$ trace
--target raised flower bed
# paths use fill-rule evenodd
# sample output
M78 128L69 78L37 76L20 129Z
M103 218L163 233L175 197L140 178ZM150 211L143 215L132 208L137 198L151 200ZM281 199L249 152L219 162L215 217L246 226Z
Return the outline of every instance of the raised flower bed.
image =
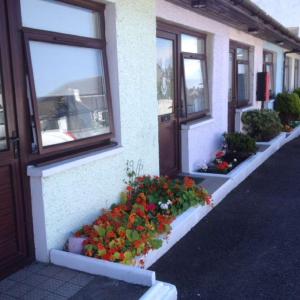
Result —
M199 205L211 205L211 196L202 188L197 186L193 180L187 177L182 180L172 180L166 177L156 177L145 176L134 178L129 184L125 193L123 193L121 203L112 206L111 210L106 211L92 224L84 226L74 234L82 245L82 250L78 251L77 244L75 253L81 252L83 255L111 262L115 262L130 265L138 265L143 268L145 264L144 258L150 251L161 248L163 244L163 239L166 239L172 230L171 224L176 218L191 207Z
M255 140L244 134L240 133L233 133L229 134L224 134L224 144L221 150L217 152L213 161L206 165L206 164L197 169L196 172L208 174L213 174L226 175L230 173L236 167L254 154L255 154L257 149L256 145Z

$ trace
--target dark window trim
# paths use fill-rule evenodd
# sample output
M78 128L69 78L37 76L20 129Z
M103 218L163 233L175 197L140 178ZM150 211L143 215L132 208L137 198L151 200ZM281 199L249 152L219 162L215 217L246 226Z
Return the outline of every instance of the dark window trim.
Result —
M197 60L201 62L204 61L205 65L206 78L204 78L204 81L206 81L206 89L205 93L209 100L208 88L207 69L206 56L207 55L182 52L181 54L182 58L181 60L182 66L182 71L181 75L183 80L184 93L185 97L184 102L185 100L185 109L184 109L186 121L189 122L189 121L197 119L202 118L208 114L210 110L211 109L206 109L192 113L187 113L187 101L186 88L186 84L184 66L184 59L192 59ZM210 101L209 104L210 106Z
M90 8L97 11L100 14L102 25L101 39L97 39L43 30L28 28L22 28L25 47L25 60L27 63L27 69L34 116L35 130L37 137L38 154L33 153L30 155L32 161L37 162L53 160L64 155L65 159L74 154L79 155L79 152L83 152L94 147L95 151L104 145L108 145L114 136L114 126L112 102L111 96L109 75L106 48L104 22L104 6L93 3L85 0L83 7ZM69 142L43 147L42 145L40 125L38 111L37 98L35 92L34 78L29 46L29 41L37 41L80 47L98 49L102 51L103 59L104 76L105 76L107 102L109 114L110 128L110 132L107 134L91 137ZM61 1L80 6L82 1L72 0L67 1Z
M88 0L59 0L57 1L63 2L67 4L84 8L101 12L104 12L105 8L105 4Z
M232 97L234 102L235 100L235 106L238 108L244 108L250 105L250 99L251 89L250 91L251 83L250 85L251 81L250 74L251 76L250 69L250 48L251 46L235 41L230 40L230 50L233 54L233 59L234 59L233 63L235 72L234 71L233 78L233 83L234 89L232 92ZM237 85L238 77L237 79L238 71L238 66L239 64L246 65L248 65L248 77L249 81L248 83L249 89L248 91L249 95L249 99L238 99L238 83ZM237 48L240 48L248 51L248 60L238 59L237 58Z
M300 66L300 59L295 59L294 72L294 89L296 89L300 87L299 78L300 80L299 76Z
M284 89L287 93L290 89L290 65L291 59L290 57L286 57L285 62L285 67L284 65L285 70L284 75L285 75L284 82Z
M210 104L209 84L208 75L208 69L206 51L207 53L207 35L198 31L179 25L168 23L159 19L157 21L157 33L161 34L162 33L176 35L177 46L175 56L176 56L177 66L175 76L178 76L175 79L175 93L178 97L178 107L177 114L179 118L181 124L200 119L209 115L210 113L210 109L191 114L187 114L186 105L186 95L184 75L183 62L183 56L205 60L205 64L207 96L209 100L209 106ZM181 51L181 34L185 34L199 38L204 41L204 54L200 54L184 52ZM184 91L182 91L182 81L183 79ZM184 99L182 99L182 92L184 93ZM181 102L184 101L184 103Z

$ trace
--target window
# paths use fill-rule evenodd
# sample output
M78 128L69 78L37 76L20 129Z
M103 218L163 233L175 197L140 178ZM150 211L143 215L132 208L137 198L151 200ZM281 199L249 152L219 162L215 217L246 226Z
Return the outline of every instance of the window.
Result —
M268 51L264 51L263 54L263 61L264 59L263 66L263 70L264 72L268 72L270 75L270 95L273 99L275 95L275 70L274 55L273 53Z
M284 89L285 91L289 91L290 89L290 58L288 57L285 58L285 62L284 79Z
M235 59L234 63L235 69L235 73L234 77L236 89L235 93L236 103L237 107L241 107L249 105L250 100L250 81L249 58L249 49L248 47L231 43L232 50L235 55Z
M184 111L186 118L194 118L206 114L209 110L208 84L205 50L205 39L183 33L180 35L181 41L181 50L182 62L181 70L183 93L182 92L184 103Z
M206 48L206 36L202 34L179 27L159 22L158 24L160 35L157 39L157 91L159 106L159 115L163 115L175 113L183 122L202 117L208 114L209 110L208 80L207 76Z
M174 56L173 52L174 46L174 42L172 39L162 38L157 38L157 96L159 108L159 116L163 115L172 114L174 111L174 87L175 82L174 69Z
M295 89L300 87L299 77L300 65L299 66L300 62L299 59L295 59L294 75L294 87Z
M104 6L87 0L83 7L78 6L78 1L74 0L74 5L64 3L59 1L45 0L21 0L22 18L28 64L29 83L33 107L32 114L35 121L34 136L38 136L36 142L40 154L53 153L61 149L65 150L90 146L98 146L102 143L107 143L113 135L113 122L106 56L104 26Z

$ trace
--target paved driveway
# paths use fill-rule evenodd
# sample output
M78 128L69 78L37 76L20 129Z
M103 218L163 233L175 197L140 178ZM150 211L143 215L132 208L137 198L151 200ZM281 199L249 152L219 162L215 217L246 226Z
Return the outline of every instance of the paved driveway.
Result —
M236 189L183 239L151 268L157 272L157 279L175 284L179 293L179 299L300 299L300 138L288 144L273 156Z

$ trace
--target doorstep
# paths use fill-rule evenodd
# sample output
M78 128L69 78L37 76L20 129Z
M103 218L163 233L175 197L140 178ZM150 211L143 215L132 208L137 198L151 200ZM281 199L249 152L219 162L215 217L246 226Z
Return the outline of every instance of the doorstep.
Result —
M84 299L106 299L115 300L119 299L120 293L127 296L122 298L125 300L137 299L150 299L145 297L149 292L149 288L142 285L129 284L122 281L115 280L101 276L96 276L89 274L68 269L50 264L38 263L33 263L8 277L0 282L0 299L54 299L58 300L69 299L77 300ZM163 286L162 291L169 290L165 288L166 284L162 284ZM170 290L172 288L167 285Z

